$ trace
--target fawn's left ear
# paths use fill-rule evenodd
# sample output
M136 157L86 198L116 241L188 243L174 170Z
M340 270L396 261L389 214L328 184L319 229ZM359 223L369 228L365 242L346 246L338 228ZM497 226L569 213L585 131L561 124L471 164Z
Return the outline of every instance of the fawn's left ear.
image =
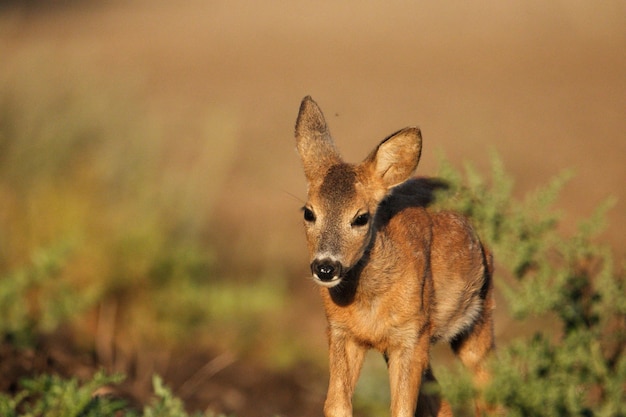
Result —
M331 166L342 161L332 139L321 109L309 95L302 100L295 128L295 134L297 150L301 158L307 180L311 182L322 179L324 175Z
M407 127L393 134L381 142L375 150L366 158L365 163L370 164L372 175L382 181L383 186L388 189L397 185L403 182L409 178L417 167L421 155L422 143L421 133L418 127Z

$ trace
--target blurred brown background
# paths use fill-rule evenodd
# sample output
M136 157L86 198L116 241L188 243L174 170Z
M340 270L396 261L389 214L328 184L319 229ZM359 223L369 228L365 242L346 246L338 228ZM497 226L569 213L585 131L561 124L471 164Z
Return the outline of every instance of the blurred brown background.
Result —
M8 85L18 79L26 86L72 85L85 78L98 80L92 86L115 89L119 97L132 97L147 125L159 130L159 147L169 186L189 193L182 217L214 251L216 275L230 277L280 274L287 300L271 319L279 323L273 332L292 334L301 341L286 364L298 363L302 348L304 359L325 357L324 323L315 288L307 280L306 255L298 210L306 197L304 180L294 147L293 126L301 98L311 94L324 110L334 138L348 161L360 160L386 135L408 125L420 125L424 136L424 148L418 174L435 175L441 153L457 167L470 160L482 171L488 170L491 151L496 151L515 180L519 197L565 169L573 168L576 175L567 185L557 205L565 210L564 232L609 196L619 197L609 215L610 227L601 237L623 255L626 247L626 186L626 3L619 1L420 2L416 1L365 2L201 1L150 1L110 2L88 1L10 2L0 6L0 71ZM133 120L133 110L124 103L108 103ZM217 332L205 338L216 341L217 351L228 351ZM320 388L310 396L323 396L324 372L316 375ZM93 116L106 125L111 108ZM149 150L149 135L136 137ZM166 201L180 198L174 193L162 196ZM42 94L32 93L33 106ZM262 358L271 357L272 343Z

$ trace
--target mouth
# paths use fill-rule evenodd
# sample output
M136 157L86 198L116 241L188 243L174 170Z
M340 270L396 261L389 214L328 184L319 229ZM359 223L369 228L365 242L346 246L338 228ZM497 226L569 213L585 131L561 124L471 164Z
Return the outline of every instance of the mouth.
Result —
M332 288L336 286L341 282L342 278L339 276L335 276L330 279L331 280L323 280L318 277L317 274L313 274L313 278L316 284L326 288Z

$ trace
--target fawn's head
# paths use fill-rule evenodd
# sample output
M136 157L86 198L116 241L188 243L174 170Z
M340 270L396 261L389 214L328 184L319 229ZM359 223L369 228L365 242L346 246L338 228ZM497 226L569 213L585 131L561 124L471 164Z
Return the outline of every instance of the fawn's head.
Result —
M378 205L387 195L391 188L405 181L414 171L418 163L421 151L421 136L418 128L411 127L400 130L382 141L361 164L349 164L342 161L332 139L320 108L310 97L305 97L301 104L295 130L297 149L302 161L308 185L308 200L303 209L304 221L313 277L318 284L330 288L339 284L347 272L359 262L372 242L375 230L375 218Z

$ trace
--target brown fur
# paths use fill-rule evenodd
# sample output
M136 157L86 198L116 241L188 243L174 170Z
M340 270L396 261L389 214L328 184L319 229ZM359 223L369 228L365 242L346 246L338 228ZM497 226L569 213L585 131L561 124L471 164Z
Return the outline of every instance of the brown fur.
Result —
M418 128L406 128L388 137L361 163L356 165L344 163L337 152L320 109L309 96L302 103L296 126L296 139L308 184L308 201L305 207L305 225L313 277L320 286L328 322L330 381L324 409L326 417L351 416L352 410L351 399L367 349L373 348L383 353L388 361L392 399L391 410L393 417L451 415L450 406L436 397L419 391L423 381L435 381L430 369L429 352L431 343L441 340L449 343L462 362L473 371L477 382L484 383L488 377L484 361L494 347L492 317L492 261L470 224L463 216L449 212L430 213L425 207L432 196L431 183L417 179L407 180L417 166L421 150L421 136Z

